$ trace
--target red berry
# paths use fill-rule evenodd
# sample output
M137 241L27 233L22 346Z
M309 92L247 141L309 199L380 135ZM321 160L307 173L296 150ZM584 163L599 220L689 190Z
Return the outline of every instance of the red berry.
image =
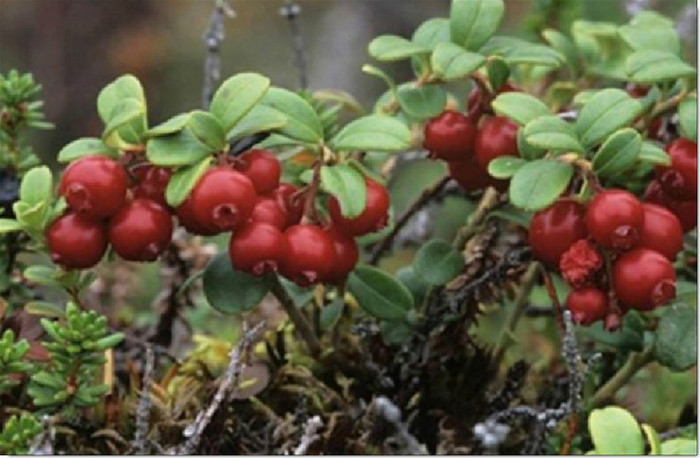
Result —
M613 189L604 191L595 195L588 205L586 220L588 231L595 240L604 247L618 249L631 249L637 242L644 223L644 210L641 203L635 196L625 190Z
M575 290L570 292L566 302L567 308L571 313L572 318L575 323L588 326L594 322L605 318L607 313L607 298L605 293L595 288L584 288L586 289Z
M549 207L534 214L529 227L529 244L532 250L534 257L541 261L551 268L557 268L562 255L575 242L586 237L587 233L585 218L585 207L576 201L563 199L556 202Z
M193 208L193 215L200 225L210 231L221 232L234 229L245 223L251 214L257 198L254 186L249 178L239 172L223 167L207 170L200 179L190 194Z
M499 116L493 116L483 120L479 128L475 143L475 151L477 160L480 166L487 171L488 164L494 159L503 156L518 156L517 135L519 127L517 124L507 118Z
M46 237L50 255L53 262L67 269L85 269L93 267L101 260L107 248L107 229L103 223L73 212L68 212L54 221L47 230Z
M566 251L562 255L560 259L559 266L563 277L573 288L577 289L581 288L587 284L593 282L594 276L601 268L603 264L603 258L594 245L584 238L576 242Z
M659 166L655 169L657 178L668 195L677 200L696 200L697 196L697 144L691 140L680 138L667 145L666 149L671 159L671 167Z
M176 208L176 213L179 223L189 232L196 235L209 236L219 233L217 229L205 226L197 219L194 213L194 206L190 195L182 204Z
M270 224L282 230L284 230L288 225L289 216L287 212L280 204L276 198L269 196L260 196L257 201L250 217L250 221Z
M697 201L679 201L675 200L666 194L661 185L658 181L654 180L649 183L644 195L644 200L660 205L670 210L679 220L683 228L683 232L689 232L697 226Z
M469 160L460 162L448 162L448 167L450 175L458 184L468 192L472 192L478 190L491 186L501 192L506 190L508 186L508 180L497 179L489 175L487 171L483 170L475 160L477 159L473 158Z
M304 204L303 199L295 195L299 190L296 186L285 183L281 183L278 188L274 190L271 194L288 213L288 220L287 225L292 225L297 224L300 222L304 212Z
M239 161L236 166L237 169L251 180L258 194L264 194L272 191L278 187L281 173L281 166L279 160L270 152L266 150L254 149L246 152L239 156Z
M333 284L338 284L344 281L348 275L355 267L359 259L359 250L354 238L346 235L332 226L325 230L333 244L335 255L331 270L324 278L324 281Z
M233 267L238 270L259 276L269 271L276 271L286 252L286 239L280 229L267 223L257 222L250 222L232 236L229 245L229 254Z
M477 132L477 126L475 122L457 111L447 110L443 113L427 122L424 129L424 139L423 146L429 153L431 158L452 161L467 160L473 153L474 143Z
M675 289L676 273L670 261L660 253L647 248L637 248L620 256L613 265L613 282L615 292L620 302L624 307L647 311L665 304L675 297Z
M112 159L101 156L88 156L71 163L65 171L60 182L59 193L64 196L69 207L84 216L101 219L109 217L118 211L125 201L128 181L127 175L122 166Z
M341 213L339 201L335 197L331 197L329 204L330 215L334 225L349 235L354 236L362 235L380 230L386 225L388 217L389 201L389 195L386 189L378 183L368 178L365 178L366 188L366 203L365 208L359 216L352 218L344 217Z
M165 207L149 199L139 198L128 203L116 214L109 221L109 239L115 253L125 260L143 262L156 260L170 243L173 229L171 216Z
M632 83L626 87L626 91L631 97L636 98L642 98L646 96L650 90L650 86L645 86Z
M683 248L683 230L680 221L672 212L665 208L655 204L643 203L644 213L644 224L641 232L638 246L648 248L656 251L662 254L672 261Z
M130 171L136 179L136 184L133 188L133 195L137 198L146 198L154 201L167 208L168 206L165 197L165 191L173 171L167 168L158 167L147 163L143 163L132 167Z
M283 233L286 240L286 252L280 267L282 274L299 285L305 287L325 278L332 272L335 259L335 252L334 243L325 231L318 226L310 225L293 225Z

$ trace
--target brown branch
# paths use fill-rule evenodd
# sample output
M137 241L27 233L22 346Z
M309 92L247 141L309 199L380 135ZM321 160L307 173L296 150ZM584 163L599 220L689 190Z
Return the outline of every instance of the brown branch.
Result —
M543 277L547 292L552 302L553 307L558 328L561 335L563 335L565 331L565 325L563 317L563 308L561 303L559 299L550 274L543 265L541 269Z
M289 296L287 292L282 285L277 276L273 276L271 291L277 299L285 311L297 330L305 341L312 355L316 358L321 352L321 345L309 322Z

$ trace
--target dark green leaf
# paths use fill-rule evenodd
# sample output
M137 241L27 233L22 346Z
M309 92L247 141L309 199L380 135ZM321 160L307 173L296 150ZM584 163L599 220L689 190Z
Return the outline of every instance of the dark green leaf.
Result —
M208 112L196 110L191 113L187 122L187 126L198 140L212 151L221 151L226 145L226 137L222 125L215 116Z
M615 406L611 406L601 409L594 409L589 416L588 424L591 437L597 454L610 455L642 455L644 451L644 443L639 425L633 416L625 409Z
M236 314L252 309L262 300L269 290L269 286L265 280L233 269L229 258L228 253L219 253L206 267L203 277L203 290L207 300L213 308L224 314Z
M682 371L697 365L697 311L686 303L679 303L665 308L657 326L654 353L657 361L675 371Z
M53 195L53 181L50 169L46 166L41 166L32 169L25 174L21 182L19 194L21 201L26 203L30 206L34 206L41 203L48 205Z
M683 100L678 107L678 111L681 135L685 138L695 141L697 140L697 96L689 97Z
M551 160L540 159L527 163L516 172L511 181L509 191L510 200L513 205L522 209L535 211L545 208L555 201L565 190L569 183L573 174L573 167L569 164Z
M408 149L411 144L411 132L405 124L389 116L381 115L369 115L357 119L344 126L330 141L331 149L339 151L402 151Z
M434 73L444 80L449 81L458 80L466 77L481 66L485 62L485 58L480 54L468 51L457 45L449 42L437 44L431 56L431 65Z
M148 160L155 165L166 167L176 167L190 165L200 161L214 152L211 148L199 141L195 135L189 129L185 129L175 134L155 137L148 140L146 147Z
M642 139L639 133L635 130L631 128L624 128L614 133L605 140L593 158L592 163L594 172L600 176L605 177L612 177L620 175L632 167L637 161L642 145Z
M620 128L629 124L640 114L641 108L639 102L629 96L624 90L609 88L597 92L586 102L580 112L575 125L577 133L582 144L586 147L592 147L599 143L609 135Z
M546 116L551 114L549 109L543 102L531 95L521 92L505 92L497 96L492 102L492 107L497 114L508 117L520 125L524 125L533 120L541 116Z
M337 198L339 202L342 214L347 217L357 217L364 211L366 203L366 185L363 177L355 168L345 164L338 164L334 166L323 166L321 169L321 184L323 189Z
M57 157L58 163L66 163L71 162L85 156L94 155L103 155L115 158L118 156L118 152L104 144L101 139L95 138L79 138L64 146L59 152Z
M267 77L254 73L240 73L229 78L223 82L213 96L209 110L220 122L224 132L228 132L232 128L265 96L270 86L270 81Z
M369 54L377 60L384 61L395 61L409 58L417 55L430 53L430 49L398 36L392 35L381 35L372 40L369 44L368 49Z
M450 41L450 30L449 19L443 18L431 18L422 23L415 31L412 38L413 43L428 49L433 50L439 43L448 42Z
M326 331L334 327L340 319L345 305L342 297L336 296L331 303L325 306L321 311L319 319L319 324L322 331Z
M166 188L165 194L166 202L172 207L176 207L186 200L189 194L196 184L199 179L206 171L213 157L206 157L197 163L179 168L171 177Z
M640 50L630 55L626 60L625 67L627 73L631 81L642 83L653 83L673 80L684 77L694 76L696 72L695 68L685 63L676 55L670 52L654 50Z
M490 175L496 178L505 179L512 177L526 162L526 161L520 158L511 156L502 156L491 160L488 166L488 171Z
M404 321L382 321L380 324L380 330L383 340L390 345L400 345L405 343L410 339L414 332L413 327L408 323Z
M413 118L420 119L426 119L431 118L441 113L444 109L447 99L447 95L445 91L441 86L435 85L430 85L419 87L402 86L397 92L397 96L399 104L405 113Z
M267 93L260 103L275 109L285 115L287 119L287 123L278 131L281 135L310 144L316 144L323 136L323 127L316 111L304 98L293 92L284 89L272 87Z
M190 113L183 113L177 115L158 125L148 130L144 133L144 137L151 137L174 134L184 129L190 116Z
M362 308L369 314L379 319L392 321L403 320L406 316L408 310L412 308L414 303L413 296L403 285L386 272L377 268L366 265L358 265L349 277L347 286Z
M476 51L480 49L496 31L499 26L504 13L504 5L502 0L453 0L450 13L450 29L452 41L470 51Z
M442 240L434 239L422 246L416 254L412 264L415 273L428 283L432 285L442 285L448 282L458 275L464 269L464 256L450 244Z
M415 273L414 266L408 265L402 267L396 271L395 276L413 295L416 303L418 303L422 301L430 286L427 282Z
M284 127L287 123L287 117L279 111L271 107L264 105L257 105L242 119L238 122L234 128L230 130L227 136L227 140L234 140L248 136L260 132L269 132Z
M500 88L508 79L510 75L510 68L504 59L499 56L490 56L490 57L486 64L487 74L492 88Z
M574 130L574 126L555 115L541 116L529 122L524 127L524 135L526 142L533 146L557 152L583 152L584 148L579 141Z
M284 289L296 307L300 308L303 307L313 299L314 295L314 287L301 287L292 281L280 276L278 278Z

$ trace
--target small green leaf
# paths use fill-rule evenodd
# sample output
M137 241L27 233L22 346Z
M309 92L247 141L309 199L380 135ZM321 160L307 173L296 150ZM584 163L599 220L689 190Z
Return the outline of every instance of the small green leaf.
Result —
M466 77L481 66L485 62L485 58L480 54L464 50L461 46L448 42L443 42L436 46L431 56L431 65L435 74L445 81L452 81L461 79Z
M34 206L41 203L48 205L52 197L53 183L52 175L50 169L46 166L41 166L32 169L25 174L21 182L20 189L20 197L21 201L26 203L31 206Z
M678 111L681 135L685 138L695 141L697 140L697 96L685 98L679 105Z
M422 246L416 254L412 264L414 272L428 283L436 286L445 284L457 276L463 269L465 264L463 255L448 243L442 240L434 239Z
M504 5L502 0L453 0L450 12L450 29L452 41L470 51L477 51L488 41L498 28L504 13Z
M185 128L190 117L190 113L183 113L177 115L158 125L148 130L144 134L144 138L175 134Z
M300 141L311 144L317 144L323 137L323 127L316 111L304 98L293 92L284 89L272 87L267 93L260 103L275 109L285 115L287 119L286 125L279 130L279 134Z
M649 49L647 50L640 50L632 54L626 59L625 66L626 71L631 81L642 83L654 83L672 80L685 77L690 77L696 75L696 69L682 61L678 56L669 52Z
M675 371L687 370L697 364L697 329L696 310L684 303L679 303L665 308L655 331L656 337L654 348L654 353L658 362Z
M166 202L173 208L178 206L185 201L192 190L200 178L207 170L213 157L207 157L202 160L194 164L180 168L173 174L168 183L165 194Z
M594 172L602 177L613 177L621 174L633 167L637 160L642 146L642 140L641 136L635 129L629 128L623 128L610 136L605 140L593 158L592 163Z
M698 451L697 443L697 439L676 438L665 441L661 444L661 455L683 455L692 456L697 455Z
M104 144L101 139L95 138L79 138L64 146L59 152L57 157L58 163L66 163L74 161L82 157L92 155L104 155L114 158L118 157L118 152Z
M397 90L397 96L399 104L405 113L411 117L422 120L431 118L441 113L444 109L447 99L446 91L440 86L436 85L429 85L421 87L417 87L403 86Z
M657 455L661 454L661 444L659 435L657 431L649 424L644 423L640 426L645 435L650 448L650 455Z
M224 314L238 314L244 311L250 310L260 303L269 290L267 282L262 278L253 276L233 269L229 257L228 253L219 253L210 262L205 269L203 277L203 289L206 299L213 308Z
M334 166L323 166L320 173L321 177L321 184L323 189L337 198L343 215L350 218L359 216L364 211L366 203L366 185L363 176L355 168L345 164L338 164Z
M480 50L480 53L489 56L497 55L503 58L508 65L524 64L537 65L548 67L558 67L562 64L563 58L558 52L545 45L533 43L517 38L511 37L497 36L490 39L488 43Z
M505 60L499 56L489 56L486 66L487 74L492 88L499 88L507 81L510 76L510 69Z
M100 117L106 125L110 122L113 112L114 107L126 99L135 99L145 108L146 102L143 87L137 78L130 74L125 74L112 82L102 89L98 96L97 103L98 112Z
M629 124L640 114L641 108L639 102L629 96L624 90L609 88L596 92L585 104L580 112L575 125L576 131L582 144L588 148L594 146L599 143L609 135L620 128Z
M326 331L334 327L340 319L345 305L342 297L336 296L331 303L327 305L320 311L319 324L322 331Z
M143 137L147 127L146 118L146 109L142 102L134 98L126 98L115 103L110 114L102 135L103 142L107 145L116 148L141 143Z
M522 166L526 164L526 161L520 158L511 156L501 156L490 161L488 165L488 171L491 176L501 179L506 179L512 177Z
M24 309L25 312L34 315L38 315L46 317L61 318L65 318L65 310L61 307L53 303L48 302L44 301L32 301L25 304Z
M210 148L211 151L219 151L223 150L227 143L225 134L222 125L216 117L210 113L204 111L196 110L191 113L187 122L187 126L198 140L203 144Z
M331 149L339 151L402 151L408 149L411 144L411 133L408 127L400 121L389 116L381 115L369 115L357 119L344 126L330 141Z
M383 340L389 345L400 345L405 343L410 339L414 332L413 327L405 321L382 321L380 324L380 330Z
M230 130L227 136L227 140L235 140L261 132L269 132L284 127L287 123L287 117L279 111L266 105L257 105L242 119L238 122L234 128Z
M422 54L428 54L430 49L398 36L392 35L381 35L372 40L368 46L368 53L375 59L381 61L394 61L406 59L410 57Z
M534 211L543 209L552 204L566 189L573 175L573 167L569 164L552 160L541 159L527 163L517 171L511 180L509 190L510 202L521 209Z
M63 286L58 276L59 270L53 267L37 265L34 265L26 268L23 272L23 277L31 282L45 286L57 287L59 288Z
M525 135L524 129L520 128L522 129L518 129L517 138L518 153L524 159L529 161L542 158L546 154L547 150L533 145L527 142Z
M407 265L398 269L395 273L396 278L413 294L416 304L422 301L430 286L423 278L417 275L412 265Z
M146 153L149 161L155 165L166 167L176 167L190 165L202 160L214 152L211 148L199 141L197 137L189 129L185 129L175 134L155 137L148 140L146 147Z
M403 320L414 304L413 296L403 285L386 272L377 268L366 265L358 265L350 275L347 283L348 289L367 313L379 319L393 321Z
M679 55L681 49L679 36L672 24L657 23L646 21L642 21L641 23L624 25L619 27L618 32L621 38L635 51L654 50L662 51L671 53L675 55Z
M559 31L552 29L547 29L542 32L543 38L560 54L570 69L575 74L577 74L580 68L580 57L576 46L571 39Z
M217 90L212 99L209 110L220 122L224 132L227 132L235 126L266 94L270 86L270 81L267 77L254 73L240 73L225 80Z
M0 218L0 234L3 234L11 232L19 231L23 229L23 225L19 222L13 219L4 218Z
M558 152L565 152L569 151L578 152L583 152L584 148L579 141L574 130L574 126L555 115L539 116L531 121L523 128L525 140L531 145L553 151Z
M542 102L538 99L528 94L521 92L506 92L498 95L492 102L492 107L497 114L508 117L520 125L524 125L541 116L546 116L551 115L549 108Z
M594 409L589 416L588 424L592 440L597 453L607 455L640 455L644 453L644 444L641 431L635 418L625 409L615 406L611 406L601 409Z
M650 141L644 141L641 146L638 158L639 161L645 162L656 165L664 165L669 166L671 162L670 156L660 147Z
M450 28L449 19L445 18L431 18L422 23L415 31L412 37L413 43L428 49L433 50L438 44L450 41Z

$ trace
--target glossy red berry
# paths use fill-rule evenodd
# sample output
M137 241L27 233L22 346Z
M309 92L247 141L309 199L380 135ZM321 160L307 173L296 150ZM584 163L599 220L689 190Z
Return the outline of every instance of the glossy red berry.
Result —
M612 189L597 193L589 203L586 218L587 228L591 236L604 247L616 249L631 249L637 242L644 223L644 210L640 201L632 194L626 191L617 189Z
M270 271L276 271L286 253L286 239L280 229L267 223L257 222L250 222L231 236L229 247L229 254L233 267L238 270L259 276Z
M331 270L324 278L325 283L338 284L344 281L352 270L354 269L359 259L359 252L357 244L353 238L344 234L336 228L331 226L325 230L333 244L335 255Z
M482 169L474 157L470 160L459 162L448 162L449 175L464 189L468 192L472 192L477 190L484 189L490 185L501 192L506 190L508 186L508 180L497 179L489 175L487 171Z
M656 176L666 193L673 198L677 200L697 200L697 144L691 140L680 138L667 145L666 149L671 159L671 167L661 166L656 167Z
M659 205L648 203L643 203L644 213L644 222L639 241L638 246L648 248L656 251L662 254L672 261L675 260L677 253L681 251L683 247L683 230L680 222L676 216L669 210Z
M594 288L583 288L585 289L575 290L570 292L567 298L566 304L567 308L571 313L572 319L575 323L588 326L596 321L604 319L607 314L608 303L606 294L598 289Z
M551 268L558 268L561 256L566 251L577 241L587 237L587 232L585 218L586 211L584 205L572 200L563 199L556 202L549 207L534 214L531 220L529 230L529 244L535 258L541 261Z
M139 198L146 198L154 201L167 208L168 206L165 197L165 192L172 173L171 169L156 166L145 163L136 165L130 169L131 174L135 177L136 183L132 189L134 197Z
M517 135L519 127L517 124L507 118L499 116L495 116L484 119L479 127L479 131L476 137L475 146L476 157L479 164L486 171L489 163L494 159L503 156L518 156Z
M109 239L115 253L125 260L131 261L148 262L156 260L170 243L173 229L171 216L165 207L149 199L139 198L128 203L116 214L109 221Z
M50 256L53 262L67 269L85 269L93 267L100 261L107 249L107 227L101 222L73 212L69 212L57 218L49 227L46 234L46 238Z
M251 180L258 194L264 194L272 191L278 187L281 173L281 165L277 157L267 150L255 149L246 152L239 156L236 168Z
M429 153L431 158L449 161L458 161L465 160L473 155L474 142L477 134L477 123L458 112L453 110L446 110L443 113L427 122L424 128L424 139L423 146Z
M260 196L257 201L250 217L250 221L269 224L274 226L283 231L288 226L289 216L287 211L282 207L277 199L271 196Z
M234 229L245 223L251 214L257 198L254 186L249 178L239 172L223 167L207 170L196 185L190 195L193 215L200 225L210 231L221 232Z
M303 199L296 195L299 190L296 186L286 183L281 183L278 188L274 190L271 194L287 212L288 216L287 226L297 224L300 222L304 212L304 204Z
M383 186L371 179L365 177L366 189L366 203L365 208L359 216L352 218L344 217L341 213L340 205L338 201L335 197L331 197L329 204L330 215L334 225L339 229L352 236L358 236L377 231L382 229L387 224L389 205L389 195L387 191Z
M697 201L679 201L672 198L666 194L661 185L657 180L653 180L649 184L643 196L644 200L664 207L670 210L679 220L682 226L684 232L689 232L697 226Z
M221 232L215 228L205 226L201 221L199 221L194 213L194 206L191 197L188 197L181 205L176 208L176 214L180 225L186 229L190 233L195 235L208 236L214 235Z
M112 159L101 156L87 156L70 164L63 174L58 191L65 199L71 209L85 216L101 219L109 217L118 211L125 201L128 182L128 177L122 166Z
M283 233L286 240L286 251L280 269L283 275L301 286L305 287L326 278L332 271L335 260L335 250L333 242L326 232L320 226L310 225L293 225Z
M613 264L613 282L615 292L622 306L629 308L645 311L664 305L675 297L675 290L676 274L672 264L665 256L653 250L646 248L637 248L620 256Z

